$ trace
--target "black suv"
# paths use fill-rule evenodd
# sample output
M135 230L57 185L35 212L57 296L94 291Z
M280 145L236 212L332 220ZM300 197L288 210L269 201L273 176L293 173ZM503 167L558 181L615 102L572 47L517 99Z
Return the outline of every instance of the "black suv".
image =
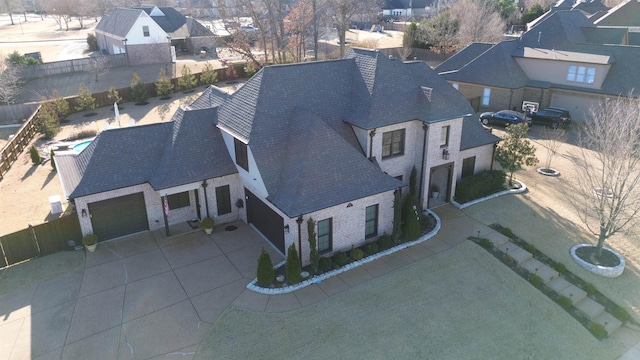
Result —
M570 124L571 118L569 111L564 109L554 107L550 107L528 114L528 116L532 123L538 123L549 126L554 129L560 127L564 127Z

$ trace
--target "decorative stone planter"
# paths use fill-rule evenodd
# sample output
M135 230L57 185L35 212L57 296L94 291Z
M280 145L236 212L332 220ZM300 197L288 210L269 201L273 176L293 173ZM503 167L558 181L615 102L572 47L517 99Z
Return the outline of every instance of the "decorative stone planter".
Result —
M204 228L204 230L208 235L212 234L213 230L213 228Z
M579 244L572 247L570 251L572 259L581 266L587 270L593 273L604 277L613 278L620 276L623 273L625 265L625 261L623 257L613 249L607 247L603 247L603 251L607 251L616 256L620 261L619 265L612 267L608 267L592 264L582 259L576 254L576 250L580 248L586 247L590 247L594 248L596 245L584 244Z
M96 244L90 245L85 245L85 247L87 251L92 253L96 251L97 246L97 242Z
M552 168L537 168L536 172L537 171L540 174L547 176L556 177L560 175L560 172Z

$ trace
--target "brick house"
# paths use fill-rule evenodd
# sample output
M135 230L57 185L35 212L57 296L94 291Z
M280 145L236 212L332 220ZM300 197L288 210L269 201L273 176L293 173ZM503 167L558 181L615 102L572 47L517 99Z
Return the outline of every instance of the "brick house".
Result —
M104 131L80 154L57 153L55 159L65 195L75 203L83 233L95 233L103 240L139 231L162 229L166 225L209 216L222 223L240 219L254 226L283 254L292 242L301 250L303 261L308 261L307 219L314 218L320 251L325 254L346 249L393 230L393 202L396 191L405 191L413 167L417 169L419 201L423 207L434 207L449 202L455 192L456 180L491 167L494 144L500 139L484 130L478 121L469 115L471 110L465 98L422 62L404 63L375 51L351 48L344 59L264 67L231 96L212 85L188 108L179 110L169 122ZM168 218L163 216L163 200L166 195L170 212ZM440 195L434 196L431 188L439 187Z
M135 65L165 63L171 62L176 51L193 53L199 51L203 47L210 49L215 49L215 40L212 32L191 18L187 18L172 7L142 6L131 8L117 8L100 20L95 30L99 48L106 52L113 54L126 53L128 65Z
M550 106L565 108L571 112L573 120L583 121L592 108L600 106L601 102L610 97L624 95L638 96L637 91L640 86L640 72L635 70L640 53L640 39L636 19L640 18L640 4L634 0L629 0L603 14L599 13L589 19L581 9L557 10L542 16L542 20L531 23L531 28L519 38L494 44L472 43L438 66L435 70L467 98L475 111L495 111L503 109L514 109L522 111L525 102L538 104L539 109Z

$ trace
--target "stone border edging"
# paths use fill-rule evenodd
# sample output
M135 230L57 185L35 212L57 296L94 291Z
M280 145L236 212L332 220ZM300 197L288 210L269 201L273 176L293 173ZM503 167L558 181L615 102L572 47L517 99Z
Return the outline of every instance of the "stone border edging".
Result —
M572 259L582 267L591 272L597 275L610 278L614 278L620 276L623 272L626 264L625 260L619 253L612 249L607 247L602 247L612 253L619 258L620 264L614 267L605 267L589 263L583 260L576 255L576 249L584 247L595 247L595 245L585 244L578 244L573 246L570 250Z
M560 176L560 172L552 168L543 168L541 167L536 169L537 173L547 176L551 177L555 177ZM549 171L550 172L545 172L545 170Z
M524 192L527 190L527 186L521 181L514 179L513 181L518 183L522 186L518 189L511 189L498 192L488 196L477 199L461 204L452 199L450 203L454 206L459 209L463 209L469 206L491 199L496 198L503 195L510 194L519 194Z
M428 209L423 211L433 216L436 221L436 225L434 229L415 240L411 242L402 243L391 248L348 264L339 268L310 278L299 283L279 288L265 288L256 285L257 278L250 282L246 287L250 290L261 294L270 295L286 294L300 289L315 283L319 283L323 280L337 275L385 256L412 246L425 241L436 235L439 231L441 227L441 220L435 213ZM276 268L283 265L286 261L282 261L273 268Z

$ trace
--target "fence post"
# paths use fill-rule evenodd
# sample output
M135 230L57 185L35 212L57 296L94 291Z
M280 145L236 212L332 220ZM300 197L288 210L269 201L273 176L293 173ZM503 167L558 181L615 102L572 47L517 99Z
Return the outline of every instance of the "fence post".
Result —
M38 252L38 256L42 255L41 254L41 252L37 237L33 226L32 223L29 223L28 225L34 240L34 242L36 245L37 250Z

